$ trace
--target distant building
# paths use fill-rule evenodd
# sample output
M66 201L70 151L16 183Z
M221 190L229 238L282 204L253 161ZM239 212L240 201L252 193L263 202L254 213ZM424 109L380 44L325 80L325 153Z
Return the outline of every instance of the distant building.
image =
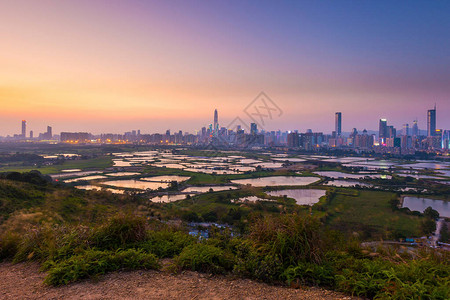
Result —
M401 139L399 138L393 137L389 137L387 138L386 139L386 146L389 148L397 148L401 147Z
M435 105L434 109L428 110L427 117L427 135L428 137L435 136L436 134L436 107Z
M90 133L82 132L61 132L60 138L62 143L63 142L78 143L83 143L90 142L91 138L91 134Z
M388 132L387 131L387 120L385 119L380 119L379 124L379 137L380 143L383 143L387 137Z
M364 129L362 134L358 134L355 136L354 143L355 148L364 149L368 149L373 147L374 143L374 136L372 135L368 135L367 131L368 130Z
M444 130L442 133L442 148L445 149L449 149L450 147L450 130Z
M254 123L249 124L251 125L250 132L252 135L256 135L258 132L257 125L258 124Z
M26 136L26 120L22 120L22 131L21 135L24 139Z
M288 147L293 148L298 148L300 146L300 142L299 135L297 132L290 132L287 137L287 143Z
M47 126L47 132L43 133L40 133L39 136L39 140L48 140L52 139L53 135L52 132L52 128L51 126Z
M409 124L404 124L403 126L403 130L402 135L407 136L409 136Z
M218 112L217 109L215 109L214 114L214 125L213 123L214 127L213 128L215 135L217 135L219 130L218 116Z
M342 132L342 113L340 112L336 112L335 117L335 128L336 136L341 136Z
M408 149L412 148L412 140L411 136L407 135L403 135L401 138L401 148L404 149Z
M387 126L387 137L390 138L396 138L396 128L395 130L394 126Z
M415 120L413 121L412 132L412 136L419 136L419 131L418 124L417 120Z
M317 148L321 146L324 141L324 137L322 132L314 132L313 133L311 129L309 129L306 131L307 132L300 135L300 143L303 148L309 151Z

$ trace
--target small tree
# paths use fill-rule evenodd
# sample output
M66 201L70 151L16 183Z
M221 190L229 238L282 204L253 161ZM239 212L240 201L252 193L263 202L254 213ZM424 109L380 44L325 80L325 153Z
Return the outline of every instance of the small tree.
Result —
M422 222L421 224L421 228L422 232L426 235L428 235L435 231L436 229L436 223L433 219L429 218L425 218Z
M441 234L440 241L440 242L447 243L450 241L450 233L446 222L445 221L442 227L441 226L440 236Z
M400 202L397 196L392 197L389 201L390 207L391 205L392 210L397 210L400 203Z
M439 214L436 210L432 209L432 207L428 206L430 207L427 207L424 211L424 213L423 213L425 217L433 219L437 219L439 218Z

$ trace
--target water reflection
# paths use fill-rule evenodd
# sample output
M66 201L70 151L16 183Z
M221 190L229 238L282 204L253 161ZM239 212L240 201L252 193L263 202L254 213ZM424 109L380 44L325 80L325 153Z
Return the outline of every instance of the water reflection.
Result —
M407 207L412 211L416 211L423 212L426 208L431 206L433 209L439 212L440 216L446 217L450 217L450 206L449 201L424 198L409 196L405 196L403 202L403 207Z
M169 183L157 182L144 181L132 179L128 180L120 180L104 181L100 183L102 184L117 187L124 188L128 188L144 190L149 189L167 188L169 185Z
M267 192L268 195L273 196L288 196L286 197L295 199L297 204L302 205L312 205L318 202L320 198L320 197L325 196L326 192L326 190L313 189L286 189L288 190L283 190L273 191Z
M188 195L191 196L195 195L193 194L174 194L172 195L168 195L156 196L150 199L150 201L154 202L158 202L167 203L186 199Z
M273 186L285 186L294 185L301 186L308 185L315 182L320 179L316 177L307 177L285 176L272 176L268 177L254 178L247 179L231 180L232 183L240 184L244 185L249 184L256 187Z

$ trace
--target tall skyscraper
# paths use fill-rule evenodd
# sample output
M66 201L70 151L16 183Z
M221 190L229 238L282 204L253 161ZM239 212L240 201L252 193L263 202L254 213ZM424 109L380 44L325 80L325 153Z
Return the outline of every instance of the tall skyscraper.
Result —
M380 119L379 124L379 139L381 140L386 138L388 133L387 130L387 120L385 119Z
M251 134L255 135L256 134L258 133L257 126L257 125L258 124L254 123L249 124L251 125Z
M419 136L419 131L417 119L413 121L412 134L412 136Z
M214 114L214 130L217 131L218 131L219 126L218 121L218 113L217 109L215 109Z
M387 126L387 133L386 137L391 138L395 138L396 136L396 128L395 130L394 126Z
M22 132L21 134L24 139L26 136L26 120L22 120Z
M435 109L428 110L427 119L427 135L428 137L437 135L436 134L436 104L434 108Z
M340 112L336 112L335 117L335 128L336 136L341 136L342 130L341 124L342 120L342 113Z
M403 126L403 130L402 134L405 136L409 136L409 124L404 124Z

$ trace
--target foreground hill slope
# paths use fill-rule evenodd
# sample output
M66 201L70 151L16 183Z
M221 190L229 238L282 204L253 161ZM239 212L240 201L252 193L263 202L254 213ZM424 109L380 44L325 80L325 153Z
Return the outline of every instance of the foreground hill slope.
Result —
M0 263L0 299L7 299L135 299L320 299L357 299L339 293L317 288L296 289L278 286L273 286L245 279L232 279L231 277L219 276L210 277L207 275L194 272L186 272L175 276L167 272L151 271L115 272L102 277L98 281L87 280L60 287L50 287L43 284L44 273L39 272L39 265L35 263L22 263L16 264Z

